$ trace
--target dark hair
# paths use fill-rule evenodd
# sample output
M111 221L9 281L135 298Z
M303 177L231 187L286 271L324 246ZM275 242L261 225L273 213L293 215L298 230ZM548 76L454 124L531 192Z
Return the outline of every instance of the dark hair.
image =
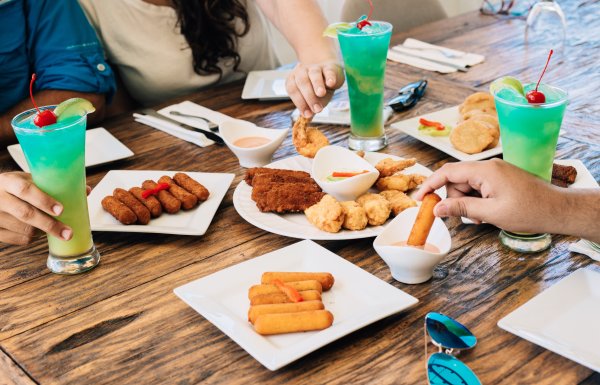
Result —
M248 14L244 0L172 0L175 7L178 19L178 24L192 51L194 72L200 75L218 74L222 78L223 70L217 65L221 59L232 62L234 71L236 71L242 59L237 51L237 40L248 32L250 27ZM235 25L238 18L242 23L242 29Z

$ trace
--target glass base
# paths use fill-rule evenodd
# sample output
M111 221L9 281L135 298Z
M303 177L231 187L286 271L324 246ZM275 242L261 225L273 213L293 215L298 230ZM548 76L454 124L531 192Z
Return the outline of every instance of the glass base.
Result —
M382 149L386 147L388 143L386 134L382 135L384 136L373 138L356 136L351 133L348 140L348 147L353 150L373 151L377 151Z
M82 273L95 267L100 261L101 257L94 244L91 249L87 252L77 256L67 258L54 256L50 252L47 262L47 266L51 272L58 274L71 275Z
M543 251L549 248L551 244L551 238L550 234L519 234L501 230L499 237L502 244L512 250L523 253L535 253Z

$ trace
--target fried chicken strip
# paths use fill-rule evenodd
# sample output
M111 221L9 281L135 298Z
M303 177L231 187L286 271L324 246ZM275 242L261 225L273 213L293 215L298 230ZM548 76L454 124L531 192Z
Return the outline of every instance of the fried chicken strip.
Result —
M390 203L390 207L394 216L396 216L403 211L408 208L417 206L416 202L406 194L400 191L394 190L386 190L379 193Z
M416 174L398 174L378 179L376 183L376 187L379 191L392 190L397 190L403 192L413 189L420 185L425 181L426 177L422 175Z
M396 173L403 170L416 164L416 158L407 159L395 160L391 158L386 158L376 164L375 168L380 172L380 178L391 176Z
M302 171L289 170L281 169L276 169L261 167L257 167L255 168L251 168L246 171L245 181L248 185L252 186L254 177L257 175L267 174L268 175L275 175L280 176L284 178L291 176L301 178L310 178L310 174L306 172Z

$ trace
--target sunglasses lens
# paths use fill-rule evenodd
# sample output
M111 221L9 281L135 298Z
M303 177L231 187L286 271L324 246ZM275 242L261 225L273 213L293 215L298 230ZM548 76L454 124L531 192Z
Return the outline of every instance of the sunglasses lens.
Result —
M452 349L466 349L473 348L476 344L476 337L463 325L451 318L440 313L428 313L425 319L426 328L428 333L436 344L440 345L445 348Z
M473 371L458 359L448 354L440 353L431 354L427 364L427 370L428 380L430 385L481 385L481 383Z

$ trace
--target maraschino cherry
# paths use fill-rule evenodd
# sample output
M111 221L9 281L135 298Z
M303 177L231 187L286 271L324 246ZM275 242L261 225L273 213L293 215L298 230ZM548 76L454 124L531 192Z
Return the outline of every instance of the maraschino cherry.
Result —
M40 128L49 125L57 123L57 118L53 111L49 110L40 111L34 100L33 94L32 90L34 82L36 78L35 72L32 76L30 83L30 95L32 102L34 106L38 112L34 118L33 123Z
M542 78L543 77L549 63L551 57L553 53L553 49L552 51L551 49L545 66L536 86L535 90L530 90L532 91L527 92L526 97L527 101L531 104L538 104L545 103L546 99L545 95L542 92L538 91L538 88Z
M358 22L357 24L357 28L360 30L361 30L366 26L370 26L372 25L370 21L369 20L371 17L373 11L373 7L372 0L368 0L370 7L369 15L365 19Z

